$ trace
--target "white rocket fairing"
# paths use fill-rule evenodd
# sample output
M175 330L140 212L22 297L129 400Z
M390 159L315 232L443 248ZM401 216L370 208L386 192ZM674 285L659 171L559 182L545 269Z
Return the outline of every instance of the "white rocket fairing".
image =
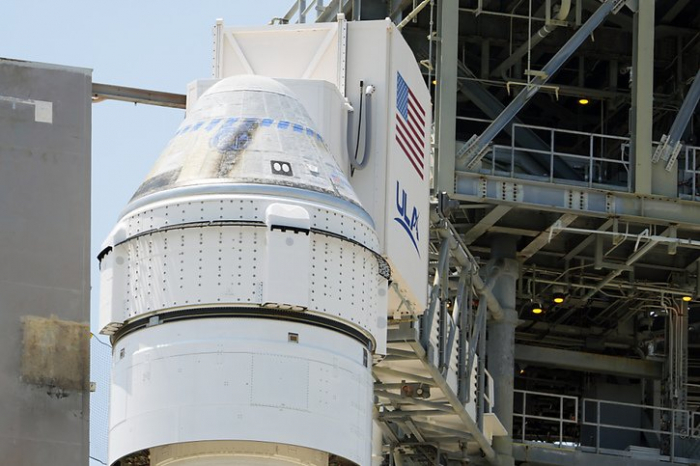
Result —
M295 464L326 465L330 454L361 465L370 464L372 429L372 351L385 343L389 267L382 257L374 225L301 104L287 87L275 80L257 76L239 76L221 80L201 96L122 215L100 255L101 283L101 319L104 333L112 334L114 349L110 414L109 464L128 456L150 455L151 465Z

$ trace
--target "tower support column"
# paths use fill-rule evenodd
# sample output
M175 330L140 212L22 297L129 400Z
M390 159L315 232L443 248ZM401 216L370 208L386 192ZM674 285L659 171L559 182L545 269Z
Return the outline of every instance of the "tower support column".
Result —
M504 311L504 318L500 320L493 320L488 323L487 360L488 370L493 379L494 387L494 412L509 434L501 437L494 437L493 446L499 457L499 464L503 466L510 466L514 465L512 446L514 372L514 360L515 330L517 323L517 313L515 309L516 299L516 284L519 272L519 265L516 259L516 237L507 235L497 235L492 242L492 256L489 264L490 268L498 267L498 275L495 281L492 291Z

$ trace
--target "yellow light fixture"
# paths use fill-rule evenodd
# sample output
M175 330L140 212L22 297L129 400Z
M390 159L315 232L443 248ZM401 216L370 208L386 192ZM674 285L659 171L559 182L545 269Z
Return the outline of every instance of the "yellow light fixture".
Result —
M553 302L557 304L561 304L565 301L565 297L564 293L558 292L553 294Z
M683 295L681 299L685 302L689 302L693 300L693 297L688 295Z
M531 312L536 315L543 313L543 309L541 305L538 303L533 303L532 306Z
M579 104L582 105L588 105L590 101L588 99L584 98L580 98L578 101Z
M436 85L437 83L436 79L435 81L434 79L432 82L433 85Z

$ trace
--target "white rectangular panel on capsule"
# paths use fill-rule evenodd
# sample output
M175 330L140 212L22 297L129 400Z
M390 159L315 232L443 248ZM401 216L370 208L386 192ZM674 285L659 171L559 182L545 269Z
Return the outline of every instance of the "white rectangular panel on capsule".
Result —
M265 278L263 285L263 304L305 309L309 306L309 289L311 254L310 239L310 219L308 211L301 207L279 203L275 203L268 206L266 214L267 233L266 231Z

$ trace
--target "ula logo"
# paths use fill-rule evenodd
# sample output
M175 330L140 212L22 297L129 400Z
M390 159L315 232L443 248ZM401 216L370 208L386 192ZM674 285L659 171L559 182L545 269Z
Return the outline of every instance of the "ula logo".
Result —
M408 197L406 191L400 188L399 182L397 180L396 187L396 205L398 216L393 219L401 225L408 235L414 246L419 256L421 255L418 249L419 236L418 223L419 215L415 205L411 208L408 203Z

